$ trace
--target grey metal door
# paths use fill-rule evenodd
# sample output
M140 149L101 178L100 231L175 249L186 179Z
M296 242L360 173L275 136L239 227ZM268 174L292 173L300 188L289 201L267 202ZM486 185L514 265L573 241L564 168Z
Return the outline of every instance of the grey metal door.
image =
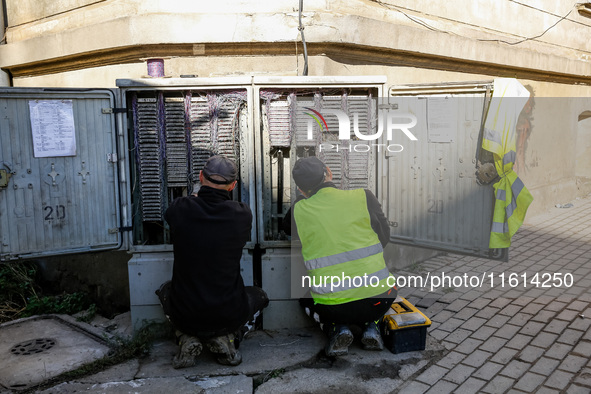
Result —
M77 90L7 88L0 91L0 261L96 250L114 249L120 246L120 222L115 119L110 109L115 107L114 96L110 90Z
M476 84L453 84L433 86L421 85L390 90L389 107L401 112L415 115L418 123L411 129L418 141L406 141L402 152L388 153L383 169L379 190L384 210L391 224L391 241L396 243L429 248L502 260L507 258L507 249L488 249L494 201L492 184L478 183L476 173L482 159L481 144L481 126L492 85L487 83Z

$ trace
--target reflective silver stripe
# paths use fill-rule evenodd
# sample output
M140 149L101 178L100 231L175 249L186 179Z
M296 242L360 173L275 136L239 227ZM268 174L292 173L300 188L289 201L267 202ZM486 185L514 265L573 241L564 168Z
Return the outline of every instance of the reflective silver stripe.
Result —
M514 211L517 207L517 199L519 195L524 187L524 185L520 178L516 178L512 185L511 184L512 194L512 200L510 204L505 208L506 214L507 219L512 216L512 215Z
M305 261L305 265L308 270L323 268L367 257L383 252L382 245L379 243L374 245L332 255L309 260Z
M323 295L326 294L339 292L362 287L373 287L371 279L373 277L377 277L380 281L389 277L390 273L387 267L386 267L372 274L367 274L367 280L365 280L364 276L350 276L344 275L345 279L339 286L333 286L329 283L323 283L325 286L312 286L311 291L317 294ZM330 280L331 276L326 275L321 278L322 282L326 278ZM342 280L343 276L335 276L332 277ZM357 281L362 282L357 285L352 283Z
M502 189L498 189L496 195L496 199L498 200L505 201L506 199L506 191Z
M518 177L517 177L511 186L513 197L513 199L517 199L517 198L524 187L524 185L520 178Z
M503 156L503 166L504 166L510 163L514 163L516 158L516 152L512 150L508 152Z
M507 219L512 216L512 215L514 211L517 207L517 203L515 199L515 196L512 197L514 197L509 205L505 207L506 215Z
M502 143L501 134L493 129L485 128L484 131L484 139L494 142L500 145Z
M492 225L491 231L497 233L507 233L509 232L508 225L509 224L505 223L493 222Z

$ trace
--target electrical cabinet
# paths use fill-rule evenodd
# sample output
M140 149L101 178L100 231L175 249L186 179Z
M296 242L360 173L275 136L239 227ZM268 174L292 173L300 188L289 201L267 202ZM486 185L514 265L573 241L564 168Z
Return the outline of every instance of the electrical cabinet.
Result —
M303 325L300 314L282 311L297 311L297 301L288 296L292 277L302 272L290 267L296 259L290 238L283 230L283 217L298 196L290 171L298 158L316 155L330 167L338 188L368 188L376 194L391 225L391 242L502 259L505 251L491 251L487 246L493 207L492 186L477 183L474 173L481 158L480 129L490 91L490 85L401 87L386 92L386 77L374 76L356 77L284 77L158 78L135 80L117 80L118 89L29 89L7 88L0 91L0 261L108 249L130 250L129 277L134 325L163 316L152 292L171 275L172 245L164 213L172 199L189 194L198 188L198 174L209 156L221 153L237 161L240 181L231 198L248 204L254 214L250 239L244 249L241 265L246 284L261 285L272 297L265 325L270 327ZM44 137L31 110L39 100L70 110L75 150L36 156L34 147L44 138L55 139L55 130ZM443 98L467 100L462 104L455 101L453 122L446 133L433 133L433 112L447 120ZM417 123L392 130L393 118L415 118ZM62 117L58 113L53 120L44 115L49 125L56 128Z

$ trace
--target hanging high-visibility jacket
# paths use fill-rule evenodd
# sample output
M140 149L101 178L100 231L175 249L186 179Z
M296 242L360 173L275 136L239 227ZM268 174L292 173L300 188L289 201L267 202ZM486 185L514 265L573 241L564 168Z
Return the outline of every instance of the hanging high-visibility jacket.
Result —
M341 304L382 294L394 285L393 277L388 288L388 279L391 275L386 267L383 255L383 249L378 236L372 228L367 205L366 195L364 189L347 190L325 187L309 198L297 202L294 207L294 217L302 247L302 253L310 280L311 294L317 304Z
M534 199L521 180L513 170L516 154L516 126L519 114L529 99L529 92L515 78L502 78L494 80L494 90L485 123L482 147L493 153L495 167L501 179L493 185L495 193L495 204L489 246L491 248L508 248L511 243L511 238L523 223L528 207Z

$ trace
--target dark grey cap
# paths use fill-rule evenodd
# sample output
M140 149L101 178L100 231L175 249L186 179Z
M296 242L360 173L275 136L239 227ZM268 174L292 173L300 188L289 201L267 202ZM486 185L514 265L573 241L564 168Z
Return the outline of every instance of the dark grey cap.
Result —
M203 174L206 179L215 184L229 184L233 182L237 179L237 169L236 164L232 160L220 155L209 157L203 169Z
M313 189L323 183L325 175L326 167L324 163L321 160L314 156L310 156L310 157L299 159L295 164L292 171L293 178L297 186L306 193L308 193Z

